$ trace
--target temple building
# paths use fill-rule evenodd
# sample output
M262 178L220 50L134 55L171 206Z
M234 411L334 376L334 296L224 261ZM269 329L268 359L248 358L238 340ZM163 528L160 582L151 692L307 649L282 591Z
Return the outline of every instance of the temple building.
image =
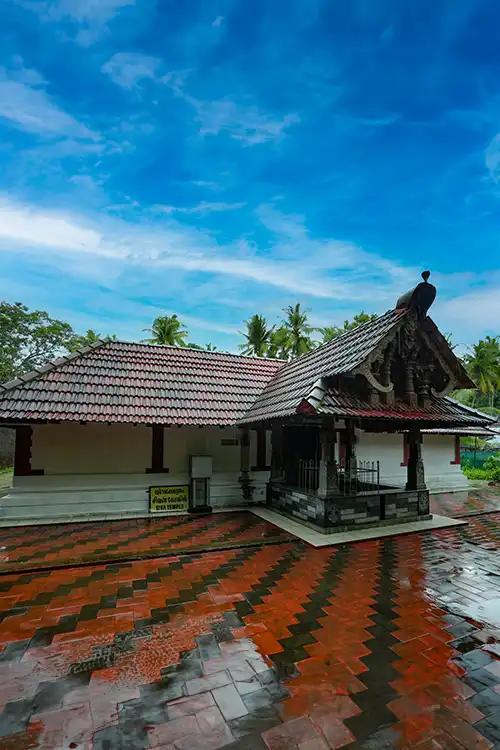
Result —
M368 524L386 524L429 517L429 489L461 487L467 483L460 469L459 435L485 433L494 419L449 398L453 389L475 387L467 373L427 313L436 293L425 272L423 282L398 300L395 309L290 362L184 348L112 341L99 342L84 350L58 359L0 387L0 424L16 430L14 486L0 502L0 522L4 525L52 521L134 517L265 503L280 512L327 532Z

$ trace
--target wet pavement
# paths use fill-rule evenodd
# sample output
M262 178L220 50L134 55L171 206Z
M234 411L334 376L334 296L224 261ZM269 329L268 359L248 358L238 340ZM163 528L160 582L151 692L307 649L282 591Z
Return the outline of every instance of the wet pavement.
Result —
M170 554L150 559L111 559L99 565L72 565L38 571L33 562L68 559L56 546L69 543L63 526L50 528L51 537L39 535L30 568L0 574L0 750L50 749L97 750L186 750L226 748L233 750L325 750L329 748L478 749L500 747L500 512L470 516L468 525L317 550L282 534L250 514L215 514L201 530L196 524L202 519L181 519L191 526L193 548L183 555L189 527L168 527L184 540L168 539ZM25 565L31 530L2 530L3 543L11 555L17 541L19 565ZM101 555L113 532L102 534L94 553ZM195 552L204 533L213 549ZM90 553L82 538L74 560ZM116 534L126 534L126 522L115 522ZM139 529L129 526L131 545Z
M489 486L485 484L485 486L463 491L447 492L431 495L430 500L430 508L432 513L447 516L456 517L460 517L496 511L500 511L500 486Z
M291 539L291 535L245 511L201 516L182 515L166 517L83 523L42 525L0 529L0 572L51 568L128 559L145 559L165 555L277 542Z

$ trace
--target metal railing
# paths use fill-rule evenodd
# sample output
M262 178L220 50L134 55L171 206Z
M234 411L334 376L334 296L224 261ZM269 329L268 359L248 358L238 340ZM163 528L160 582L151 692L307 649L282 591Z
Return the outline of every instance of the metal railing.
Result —
M317 491L319 484L319 464L316 459L299 459L298 486L302 489L308 491Z
M356 494L365 491L378 492L380 488L380 466L379 461L372 461L354 460L349 464L334 462L334 469L337 479L337 490L339 494L344 496ZM319 463L317 459L299 459L298 485L302 490L313 492L317 491L319 484Z
M366 491L378 492L380 488L380 466L379 461L370 461L357 460L349 462L351 464L337 464L338 485L341 495L351 495Z

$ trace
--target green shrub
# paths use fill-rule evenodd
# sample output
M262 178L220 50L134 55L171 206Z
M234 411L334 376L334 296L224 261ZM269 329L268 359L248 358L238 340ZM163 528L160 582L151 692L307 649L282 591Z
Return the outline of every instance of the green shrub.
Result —
M489 457L481 467L475 467L466 462L462 463L462 469L465 475L469 479L495 481L500 482L500 454L498 454Z
M485 463L483 468L489 475L489 479L496 481L500 481L500 455L490 456Z
M475 480L489 480L490 478L489 473L486 469L482 468L473 467L469 465L463 465L462 468L463 472L468 479Z

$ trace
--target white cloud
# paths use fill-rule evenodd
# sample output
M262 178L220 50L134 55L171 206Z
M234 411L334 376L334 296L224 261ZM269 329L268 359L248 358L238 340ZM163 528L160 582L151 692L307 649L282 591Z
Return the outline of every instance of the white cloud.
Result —
M97 140L99 136L58 106L49 95L43 86L43 79L34 71L22 68L16 68L10 71L0 66L0 117L6 120L16 127L30 132L48 136L64 136L87 140Z
M157 58L139 53L128 53L123 52L114 54L100 69L106 74L118 85L124 88L132 89L138 85L141 80L148 79L155 80L157 77L157 72L162 62Z
M211 101L203 101L189 97L189 101L195 106L197 119L200 124L200 135L217 135L225 132L233 139L238 140L247 145L254 145L279 140L287 129L301 120L296 113L289 113L281 117L276 117L253 106L240 105L228 99Z
M108 32L108 23L126 7L135 5L135 0L18 0L18 4L35 12L45 21L52 22L69 21L77 25L78 29L75 40L83 46L88 46L93 43L104 33Z
M500 181L500 133L498 133L491 141L485 153L485 162L490 174L491 178L496 182Z
M279 317L280 308L292 301L300 301L314 309L316 324L338 323L362 308L369 312L381 312L393 306L399 295L418 281L420 269L401 266L354 244L333 239L311 237L303 217L281 214L272 206L260 206L258 215L272 233L265 245L259 246L246 241L219 243L208 233L179 222L167 214L161 222L147 223L113 217L105 213L86 216L61 212L19 202L0 196L0 252L52 265L63 273L102 284L104 278L114 296L134 292L138 303L161 307L167 279L170 305L174 299L189 310L186 323L202 328L201 318L195 321L197 309L226 308L226 334L232 334L242 318L257 309L274 319ZM500 271L481 274L433 274L439 295L430 313L443 331L452 331L455 342L465 345L487 333L496 333L500 312ZM214 330L221 331L219 321L214 320Z
M487 334L498 335L498 323L500 319L500 273L492 271L479 286L449 299L443 299L437 298L434 309L430 312L443 331L453 331L453 341L460 346Z
M186 74L173 73L163 78L163 82L167 83L175 94L189 105L194 108L201 135L218 135L225 132L232 138L240 141L246 145L254 145L279 140L288 128L300 122L300 116L295 113L288 113L280 117L263 111L254 105L241 104L228 98L215 100L203 100L190 95L185 91L185 82Z
M228 98L215 100L202 100L187 93L185 85L189 71L171 71L160 74L162 61L158 58L136 53L119 52L113 55L100 69L118 85L129 90L137 87L141 81L148 79L169 87L174 94L194 109L200 135L217 135L224 133L246 145L253 145L279 140L290 127L300 122L300 117L295 113L287 113L280 117L261 110L257 106L239 103Z
M237 210L245 206L245 202L235 202L231 203L227 202L216 202L202 201L194 206L188 207L179 207L171 205L161 205L161 204L154 206L154 210L167 214L203 215L215 212L223 212Z
M135 4L135 0L50 0L40 5L45 5L46 13L56 20L66 17L69 17L79 23L95 23L104 24L113 18L122 8Z
M214 20L211 25L212 27L217 28L221 27L224 21L224 17L220 15L214 19Z
M83 226L68 218L56 213L42 211L6 200L0 200L0 238L7 241L79 252L100 253L102 238L100 234L94 230Z
M12 202L5 198L0 204L0 246L11 250L14 242L18 252L37 253L39 248L51 249L58 258L68 254L120 261L125 264L153 269L170 268L186 273L208 274L278 288L301 295L342 300L369 299L374 302L386 299L389 290L394 299L401 291L401 280L408 271L366 252L354 245L330 239L311 239L304 226L299 240L287 230L278 235L271 248L261 248L244 241L220 245L209 234L170 219L158 225L140 224L101 215L92 223L87 218L72 216ZM277 223L274 231L280 231Z

